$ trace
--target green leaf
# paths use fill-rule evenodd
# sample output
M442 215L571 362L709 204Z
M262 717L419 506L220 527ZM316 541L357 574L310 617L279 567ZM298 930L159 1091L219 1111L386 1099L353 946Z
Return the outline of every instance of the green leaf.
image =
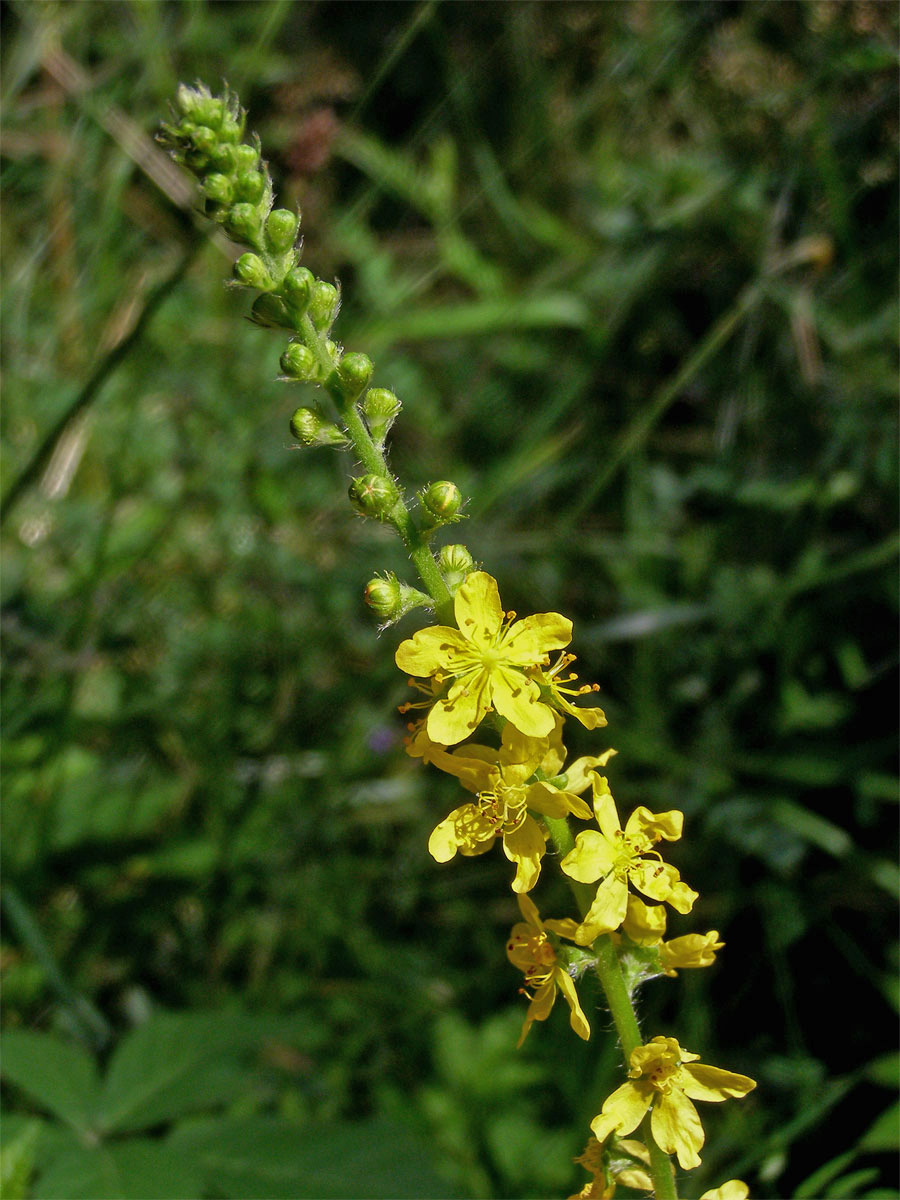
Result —
M198 1162L216 1193L238 1200L251 1195L256 1200L361 1200L424 1200L446 1198L452 1193L435 1172L426 1145L399 1124L384 1119L322 1126L300 1126L280 1118L250 1117L207 1122L175 1132L169 1142L180 1149L185 1158Z
M900 1129L900 1104L895 1103L883 1111L870 1127L861 1139L859 1145L860 1150L870 1152L881 1152L896 1153L898 1148L898 1129Z
M25 1200L35 1161L35 1150L42 1124L36 1120L32 1120L19 1130L15 1137L6 1141L0 1151L0 1194L7 1200Z
M35 1200L182 1200L199 1196L202 1190L202 1176L197 1163L171 1144L136 1137L120 1144L107 1144L91 1147L81 1146L60 1157L41 1174L34 1189Z
M95 1112L98 1089L97 1070L93 1059L78 1046L63 1041L50 1034L13 1029L4 1035L2 1060L0 1070L6 1080L22 1089L40 1108L45 1109L80 1130L89 1130Z
M234 1055L261 1040L261 1026L242 1014L159 1014L125 1036L112 1056L98 1105L98 1121L102 1130L120 1132L148 1128L181 1115L221 1105L246 1088L245 1073Z

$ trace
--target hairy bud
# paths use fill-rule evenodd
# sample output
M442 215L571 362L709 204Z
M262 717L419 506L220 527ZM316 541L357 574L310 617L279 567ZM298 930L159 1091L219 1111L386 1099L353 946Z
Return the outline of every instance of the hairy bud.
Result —
M360 514L374 519L383 520L387 519L397 499L397 489L390 479L377 475L369 474L353 480L348 493L352 504Z

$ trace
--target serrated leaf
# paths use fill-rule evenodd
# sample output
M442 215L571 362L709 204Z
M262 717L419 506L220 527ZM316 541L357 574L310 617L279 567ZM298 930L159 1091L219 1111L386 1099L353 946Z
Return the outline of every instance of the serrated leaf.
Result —
M165 1142L135 1138L118 1144L106 1144L90 1147L81 1146L57 1158L39 1177L34 1189L35 1200L186 1200L201 1195L202 1176L198 1165L178 1149Z
M301 1126L279 1118L258 1116L206 1122L174 1133L169 1143L201 1166L211 1187L231 1200L240 1200L251 1195L256 1200L385 1200L445 1200L451 1193L434 1170L427 1146L400 1124L381 1119L323 1126Z
M52 1113L79 1130L88 1130L93 1120L99 1089L96 1065L93 1059L81 1048L49 1034L22 1030L11 1030L4 1034L0 1072L7 1081L17 1086L41 1108Z
M261 1027L253 1019L237 1014L159 1014L125 1036L113 1054L98 1104L98 1123L104 1131L122 1132L148 1128L179 1116L219 1105L245 1089L245 1073L234 1055L261 1040Z

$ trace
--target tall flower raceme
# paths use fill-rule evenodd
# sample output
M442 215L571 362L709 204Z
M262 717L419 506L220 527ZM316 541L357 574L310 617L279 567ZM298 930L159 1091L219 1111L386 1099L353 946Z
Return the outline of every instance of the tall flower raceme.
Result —
M505 943L508 961L522 973L527 1006L520 1045L535 1022L548 1020L559 993L567 1003L572 1030L585 1042L595 1036L577 994L577 982L587 969L596 972L617 1032L627 1073L590 1124L593 1135L578 1162L592 1176L577 1196L612 1198L618 1184L649 1190L660 1200L676 1200L677 1190L670 1155L687 1171L698 1166L705 1136L694 1102L744 1097L756 1084L746 1076L703 1064L669 1035L644 1039L634 1010L634 992L649 979L709 966L722 946L716 930L664 940L667 907L687 915L698 897L663 855L661 847L682 837L684 814L635 808L622 825L605 774L612 748L568 762L563 735L567 720L593 732L607 724L602 709L585 698L599 689L571 673L572 621L553 611L523 617L503 610L497 582L460 543L433 548L435 533L462 518L462 495L451 480L428 483L412 498L390 471L384 443L402 405L391 389L369 386L374 366L365 354L344 351L330 336L340 303L338 289L299 265L299 213L275 207L272 182L257 138L244 139L245 115L234 95L213 96L203 85L179 88L171 120L161 127L160 139L199 182L202 208L244 250L234 261L233 284L256 292L250 315L260 325L285 331L290 339L280 358L281 378L317 385L319 397L296 408L290 431L304 447L347 447L357 465L349 483L349 500L359 515L394 527L419 578L414 585L387 571L369 581L364 597L384 628L420 607L433 611L437 619L399 644L395 661L421 696L401 708L414 716L407 752L459 781L460 803L436 824L427 847L438 863L487 853L496 843L516 869L510 883L522 916ZM546 919L531 896L547 860L558 864L573 893L578 915ZM731 1179L700 1200L746 1200L747 1184ZM574 835L568 821L584 823ZM547 859L548 842L559 857Z

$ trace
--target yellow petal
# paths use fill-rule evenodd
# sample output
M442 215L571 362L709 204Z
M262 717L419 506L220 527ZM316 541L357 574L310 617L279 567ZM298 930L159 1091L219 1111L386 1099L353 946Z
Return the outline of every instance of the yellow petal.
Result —
M563 872L573 879L583 883L592 883L611 870L614 857L612 847L603 835L593 830L586 830L577 835L574 849L563 858L560 865Z
M541 868L541 860L545 852L545 842L542 830L533 818L526 816L525 820L519 828L503 836L503 848L508 858L517 863L517 872L511 887L515 893L529 892L538 880Z
M538 665L550 651L564 648L571 641L573 625L569 619L555 612L531 615L513 624L503 639L504 660L524 667Z
M613 1092L604 1103L601 1112L591 1123L591 1130L601 1143L613 1132L626 1135L637 1128L651 1104L654 1094L652 1087L644 1081L628 1081Z
M518 894L516 898L521 913L525 920L534 930L541 931L543 927L537 907L527 894Z
M588 756L577 759L566 770L566 790L580 795L591 784L592 778L591 772L598 766L605 766L611 757L617 752L610 748L600 756Z
M592 813L579 798L565 790L561 790L543 781L539 781L528 788L526 800L527 807L543 815L562 818L571 813L583 819L589 819Z
M741 1098L756 1087L756 1083L752 1078L698 1062L682 1067L683 1075L682 1087L686 1095L694 1099L717 1102L730 1098Z
M498 712L524 734L532 738L545 738L553 730L555 718L552 710L539 700L540 692L537 684L519 672L497 666L490 673L491 702Z
M655 814L643 806L638 806L630 816L625 828L625 833L630 837L642 835L646 836L651 846L661 839L675 841L681 837L684 817L682 812L676 810Z
M538 989L528 1009L520 1037L517 1043L517 1048L521 1047L529 1031L532 1024L535 1020L542 1021L546 1019L553 1007L556 996L556 986L552 979Z
M484 686L486 681L480 676L467 685L455 684L451 689L447 698L437 701L429 712L426 724L427 733L432 740L448 746L461 742L475 730L489 709Z
M607 838L613 839L621 828L614 800L610 792L607 778L594 773L592 777L594 810L599 827Z
M715 953L725 945L718 941L718 931L709 931L706 935L696 934L684 935L664 943L659 947L661 962L667 974L674 976L677 969L702 968L711 965L715 960Z
M627 910L622 929L632 941L641 945L654 945L660 942L666 930L666 911L662 904L648 905L636 896L628 895Z
M660 1095L652 1110L651 1119L651 1131L658 1145L668 1154L675 1153L682 1168L687 1170L697 1167L701 1161L699 1154L705 1140L705 1135L696 1109L690 1100L678 1088L673 1088L670 1092Z
M454 603L454 611L459 629L464 638L483 643L492 641L501 628L503 615L497 583L487 572L471 572L456 592Z
M749 1195L749 1187L744 1181L733 1179L724 1183L717 1188L704 1192L699 1200L746 1200Z
M409 675L424 677L432 675L446 667L449 656L464 650L466 643L459 630L445 626L433 626L419 631L412 638L401 642L395 654L395 662L399 669Z
M698 894L681 881L677 870L674 866L652 859L636 861L628 871L629 880L634 887L654 900L667 902L679 912L685 913L690 911Z
M438 824L429 838L428 847L429 852L436 861L442 863L449 861L456 855L458 848L456 832L456 818L463 810L459 808L452 812L446 819Z
M544 926L551 931L574 942L579 926L578 922L571 918L563 919L548 919L543 922ZM520 900L527 897L519 897Z
M626 882L610 875L599 884L592 905L582 922L577 940L579 944L590 944L582 939L589 933L591 942L602 933L612 932L620 927L626 915L628 892Z
M559 966L554 972L554 977L570 1008L570 1025L574 1032L585 1041L590 1039L590 1026L580 1005L574 983L567 971Z

